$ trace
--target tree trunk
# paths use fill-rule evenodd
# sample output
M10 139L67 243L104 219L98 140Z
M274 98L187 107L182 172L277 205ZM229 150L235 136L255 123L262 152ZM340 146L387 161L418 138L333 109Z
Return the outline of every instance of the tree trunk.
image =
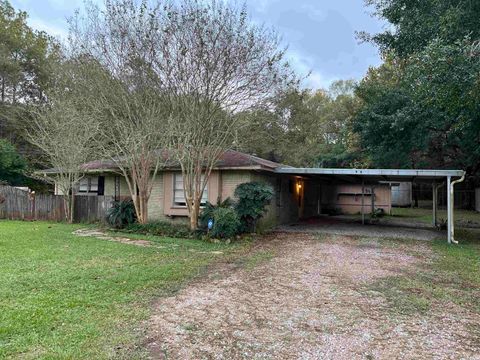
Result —
M67 221L68 223L70 208L70 203L68 197L65 197L64 195L63 199L65 212L65 221Z
M200 202L195 199L193 202L193 203L190 214L190 229L193 231L197 230L198 226L199 208L201 207L199 206Z
M3 103L5 100L5 80L2 76L2 80L1 95L1 102Z
M74 199L74 195L64 195L63 200L64 198L65 217L65 221L69 223L73 223L73 219Z
M69 196L71 197L70 204L69 219L69 223L73 223L74 221L74 209L75 195L72 193L73 194Z
M140 192L138 195L133 196L133 200L138 223L142 224L146 224L148 221L148 198L145 196Z
M139 196L140 210L141 215L140 213L139 223L144 224L146 224L148 221L148 199L141 195Z

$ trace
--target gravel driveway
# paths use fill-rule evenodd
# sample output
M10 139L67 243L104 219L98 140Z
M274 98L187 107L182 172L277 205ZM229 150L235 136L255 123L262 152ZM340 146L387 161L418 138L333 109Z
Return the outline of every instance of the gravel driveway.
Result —
M155 306L154 315L147 324L148 334L146 345L152 358L159 359L424 359L480 359L480 344L474 333L478 333L479 315L458 307L432 307L426 314L398 314L392 311L391 305L381 292L372 290L370 285L381 279L411 271L421 271L421 265L429 262L432 255L428 243L396 242L395 246L386 246L377 239L370 239L331 235L320 237L309 234L279 233L272 235L256 248L252 258L260 260L221 265L204 278L184 289L172 297L161 299Z
M424 224L420 224L412 222L409 224L401 220L381 219L383 223L374 225L368 224L363 225L358 221L339 216L333 216L331 217L324 217L303 221L295 224L279 226L278 230L282 232L291 232L295 233L299 232L303 232L352 236L379 237L397 239L413 239L430 241L439 238L446 238L446 231L440 231L430 228Z

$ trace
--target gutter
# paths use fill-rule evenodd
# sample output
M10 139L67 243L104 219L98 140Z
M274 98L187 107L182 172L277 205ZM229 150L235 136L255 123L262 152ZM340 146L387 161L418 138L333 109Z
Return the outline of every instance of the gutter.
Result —
M449 209L451 216L451 242L455 244L459 244L457 243L459 242L454 239L454 208L454 200L453 202L454 196L454 185L458 183L463 182L465 179L465 172L463 172L463 174L460 179L455 180L450 183L450 187L448 190L450 193L450 197L452 200L450 204L450 209Z

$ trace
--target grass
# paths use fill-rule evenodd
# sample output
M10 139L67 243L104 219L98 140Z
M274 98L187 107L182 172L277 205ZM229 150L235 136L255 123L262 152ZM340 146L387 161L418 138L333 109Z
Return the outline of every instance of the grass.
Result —
M196 240L171 239L152 236L142 237L162 245L162 248L142 247L85 237L77 237L71 233L80 226L38 222L0 221L0 358L51 359L73 359L137 358L143 355L139 346L141 339L141 321L148 318L152 300L159 296L171 294L188 281L204 271L213 263L234 254L242 248L242 244L213 244ZM223 255L213 254L212 251L221 251Z
M398 314L409 315L417 313L426 314L433 305L448 306L452 303L474 311L480 314L480 239L478 231L462 229L457 231L457 239L461 242L457 245L448 245L444 239L435 241L430 245L434 254L432 262L423 262L419 269L407 273L382 279L369 286L369 290L381 292L390 304L390 310Z
M430 224L432 221L432 209L422 208L392 208L392 217L406 219L406 220L410 219ZM461 224L465 224L469 223L477 225L480 225L480 213L470 210L454 209L454 218L456 223ZM446 209L439 209L437 215L438 220L442 219L447 220L447 213Z
M142 352L142 321L149 318L152 301L159 296L172 294L196 276L205 272L209 265L219 261L233 260L249 271L269 261L276 255L272 250L262 250L245 255L246 243L216 244L196 240L176 239L128 234L128 237L149 240L163 248L143 247L72 235L72 231L83 226L37 222L0 221L0 358L51 359L71 359L140 358L144 356ZM414 271L385 278L371 284L367 290L381 292L389 302L391 311L400 315L427 314L432 306L449 306L453 303L480 313L480 239L478 231L459 229L455 232L460 245L447 245L444 239L429 244L434 254L432 262L424 262ZM379 246L398 247L399 240L380 241ZM414 256L423 256L420 248L412 240L411 251ZM192 324L185 324L185 330L196 331Z
M251 271L252 270L256 267L265 263L271 260L274 256L274 252L270 250L264 250L260 251L257 251L252 254L245 256L237 261L237 263L240 263L247 271Z

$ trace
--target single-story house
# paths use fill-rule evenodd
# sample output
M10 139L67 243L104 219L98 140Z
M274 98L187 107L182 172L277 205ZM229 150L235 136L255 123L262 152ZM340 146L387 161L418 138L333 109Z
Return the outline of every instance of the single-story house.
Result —
M203 197L204 202L216 203L218 199L223 200L229 197L233 198L235 189L239 184L252 181L268 182L274 189L275 195L262 222L263 226L268 227L278 224L291 223L303 218L314 217L324 213L346 213L350 214L371 212L372 207L382 209L388 214L391 210L391 189L388 183L377 182L362 185L348 177L313 176L299 173L280 173L279 169L294 169L278 163L229 149L223 154L213 170ZM188 213L183 192L182 175L179 166L170 165L163 168L156 177L148 207L148 216L151 221L156 220L186 218ZM123 177L118 172L113 162L99 160L84 164L85 176L76 187L75 194L85 196L112 196L116 201L129 197L128 187ZM44 173L54 173L55 169L46 169ZM54 194L61 195L59 190L56 186Z
M362 214L362 224L366 215L377 209L382 209L387 213L391 213L392 201L391 186L403 182L430 183L433 190L432 225L437 226L438 188L445 185L447 190L447 226L448 242L454 242L454 224L453 219L454 185L465 180L465 172L461 170L411 169L338 169L316 168L298 168L287 166L251 155L231 150L223 152L210 177L202 200L213 203L233 196L236 187L243 182L257 181L269 183L273 187L275 195L260 226L271 227L277 224L283 224L328 213ZM162 168L155 180L148 206L149 220L175 219L185 219L188 215L183 192L182 175L179 167L171 164ZM76 187L75 194L85 196L110 196L116 200L129 197L127 184L112 161L97 160L83 165L84 177ZM37 173L54 174L59 171L53 169L46 169ZM54 192L60 196L58 186Z

